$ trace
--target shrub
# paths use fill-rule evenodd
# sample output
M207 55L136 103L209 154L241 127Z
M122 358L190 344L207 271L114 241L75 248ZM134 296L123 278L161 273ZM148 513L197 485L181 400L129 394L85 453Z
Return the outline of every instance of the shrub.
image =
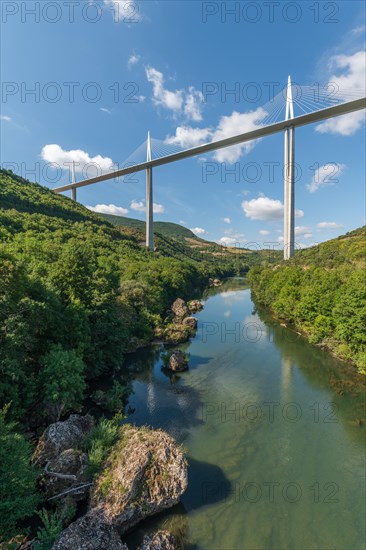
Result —
M31 455L31 447L28 441L21 435L15 431L15 423L6 421L6 416L9 406L8 404L0 412L0 543L2 536L5 541L18 534L17 525L20 520L23 520L33 514L40 498L36 491L36 485L37 473L30 463Z

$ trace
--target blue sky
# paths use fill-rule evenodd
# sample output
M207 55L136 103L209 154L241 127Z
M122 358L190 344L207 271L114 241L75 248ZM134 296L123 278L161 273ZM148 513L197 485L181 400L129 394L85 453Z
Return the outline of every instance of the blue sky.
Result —
M22 175L52 188L69 182L71 160L77 163L77 180L94 175L96 169L109 172L112 165L121 166L145 140L149 128L156 149L191 145L238 133L253 127L260 108L284 88L290 73L294 82L314 88L317 82L323 96L331 93L328 83L335 82L339 89L357 93L365 84L365 15L363 2L254 2L144 1L110 0L67 2L9 2L4 0L1 5L1 68L2 90L1 121L1 164ZM281 248L283 188L283 134L278 134L249 145L160 167L154 170L155 219L183 223L204 238L226 244L275 242ZM365 224L365 129L363 112L296 130L296 162L300 171L296 186L296 241L299 246L309 246ZM102 183L78 190L78 201L100 210L144 219L145 174L139 173L122 180ZM141 147L131 160L142 160L146 152ZM295 105L295 114L301 114L300 106Z

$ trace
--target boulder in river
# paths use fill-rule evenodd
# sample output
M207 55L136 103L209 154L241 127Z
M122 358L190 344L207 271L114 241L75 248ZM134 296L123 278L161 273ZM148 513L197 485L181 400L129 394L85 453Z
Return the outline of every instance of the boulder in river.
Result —
M179 550L180 547L177 542L175 538L169 531L164 530L160 530L153 534L149 534L144 536L142 543L137 550Z
M180 350L175 350L171 355L168 362L168 368L173 371L176 372L181 372L188 369L188 360L186 354L185 354Z
M188 327L194 330L197 328L197 319L193 317L187 317L183 319L183 325Z
M195 313L201 311L203 308L203 304L198 300L192 300L187 303L188 310L192 313Z
M80 501L86 499L89 493L90 484L90 478L87 473L88 459L87 455L81 451L76 449L66 449L54 460L49 461L45 469L45 473L43 477L43 483L45 487L45 493L48 498L65 493L65 495L71 495L73 501Z
M179 319L183 319L188 313L188 309L186 304L185 301L180 298L177 298L173 303L171 307L171 309L174 315Z
M64 451L68 449L80 449L88 433L93 425L93 419L89 416L84 416L73 414L66 420L56 422L48 426L39 441L33 456L33 462L39 466L44 466L50 461L54 460Z
M128 550L127 546L123 544L117 531L113 526L96 515L87 514L67 527L52 546L52 550Z
M86 516L100 518L113 526L122 534L145 518L158 513L178 503L187 486L187 468L186 461L181 448L177 445L173 438L161 430L154 430L144 427L140 428L125 424L121 429L121 438L113 447L102 473L96 481L91 494L90 509Z

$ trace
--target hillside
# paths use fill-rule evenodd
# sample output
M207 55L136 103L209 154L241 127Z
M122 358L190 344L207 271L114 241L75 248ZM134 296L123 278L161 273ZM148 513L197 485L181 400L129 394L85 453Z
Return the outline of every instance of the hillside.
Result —
M175 223L154 221L154 227L155 231L164 236L169 237L173 237L177 239L183 240L186 238L193 238L202 241L190 230L181 225ZM124 227L130 227L138 230L144 233L146 225L144 221L126 217L106 214L99 214L99 215L114 225Z
M167 309L178 296L188 299L205 287L210 276L222 277L234 273L235 265L216 261L213 255L192 257L191 249L181 241L156 234L158 253L150 253L144 245L144 235L136 228L117 227L70 199L6 171L0 170L0 404L11 403L10 416L38 424L41 416L58 416L79 405L89 380L122 367L124 350L134 341L148 342L165 318Z
M253 296L257 303L267 307L279 319L287 322L308 337L310 342L329 349L337 356L357 365L360 371L366 374L366 280L365 276L366 258L366 237L365 226L344 235L313 247L296 252L295 257L285 262L281 262L272 267L253 267L248 274Z
M197 261L207 261L217 263L228 263L234 266L236 273L244 273L248 270L250 266L265 263L273 263L280 260L282 256L282 251L253 250L242 248L218 245L216 242L208 241L197 236L189 229L181 225L170 222L154 222L154 233L156 238L157 249L167 250L170 246L174 245L176 252ZM146 225L144 221L126 217L103 214L99 214L102 218L118 227L133 229L139 231L141 235L145 235L145 229Z

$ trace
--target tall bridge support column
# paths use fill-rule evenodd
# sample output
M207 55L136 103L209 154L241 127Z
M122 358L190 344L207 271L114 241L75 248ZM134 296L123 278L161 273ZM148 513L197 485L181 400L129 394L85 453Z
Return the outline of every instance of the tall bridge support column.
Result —
M153 252L154 248L153 220L153 199L152 176L152 168L150 167L146 169L146 247Z
M294 231L295 177L295 133L294 126L289 125L284 132L284 259L286 260L294 256ZM288 80L286 103L286 112L285 119L289 120L294 117L291 78L289 75Z
M76 183L75 170L75 163L73 160L72 165L72 183ZM77 191L75 187L73 187L71 191L72 191L72 200L76 201L77 199Z
M154 244L153 221L153 183L152 168L148 167L146 170L146 246L149 250L154 251ZM151 147L150 132L148 132L147 147L147 161L151 161Z
M285 260L293 257L295 246L295 233L294 229L295 215L295 161L295 131L293 127L289 127L285 131L284 146L285 144L284 165L284 258Z

